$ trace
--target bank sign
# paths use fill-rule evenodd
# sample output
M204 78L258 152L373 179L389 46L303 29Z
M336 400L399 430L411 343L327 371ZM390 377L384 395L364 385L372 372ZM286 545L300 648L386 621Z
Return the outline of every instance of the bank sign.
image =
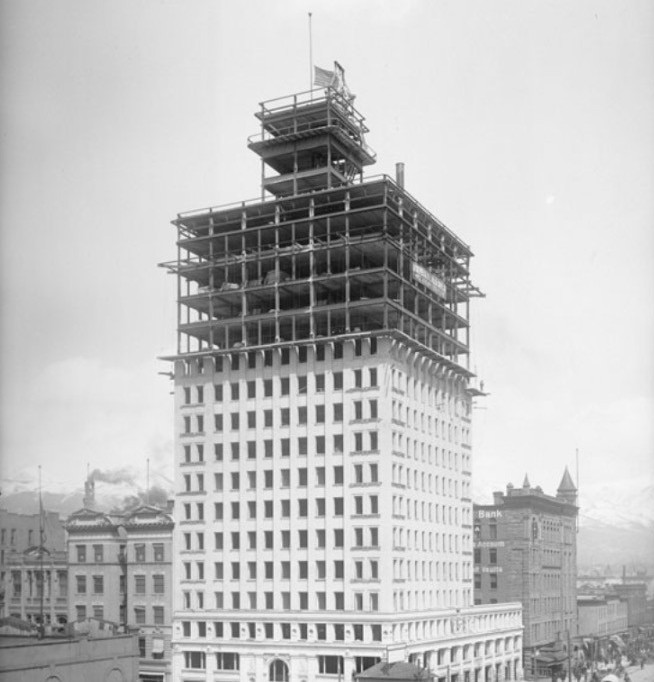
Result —
M445 299L447 294L446 286L443 280L430 271L416 263L412 263L412 273L415 281L425 286L442 298Z

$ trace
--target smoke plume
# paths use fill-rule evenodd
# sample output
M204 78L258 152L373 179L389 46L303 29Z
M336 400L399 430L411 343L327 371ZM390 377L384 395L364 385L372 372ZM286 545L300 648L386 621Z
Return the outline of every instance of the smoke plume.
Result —
M90 480L104 482L112 484L118 484L123 483L134 484L135 477L132 471L127 468L117 468L119 469L106 470L94 469L89 476Z
M144 490L140 490L135 494L129 495L125 497L119 507L113 510L113 513L125 513L143 504L147 504L165 509L170 494L164 489L155 485L150 487L148 491Z

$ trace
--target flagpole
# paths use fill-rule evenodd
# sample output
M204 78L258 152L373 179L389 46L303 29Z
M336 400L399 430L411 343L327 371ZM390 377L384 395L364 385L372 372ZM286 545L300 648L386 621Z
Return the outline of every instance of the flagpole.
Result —
M312 91L313 87L313 67L312 44L312 13L308 11L309 44L309 53L310 69L309 90ZM312 94L311 97L312 100Z
M41 580L40 601L39 612L40 610L40 621L38 629L38 638L42 639L45 633L44 612L44 599L45 581L43 555L44 550L43 543L43 511L42 494L41 471L41 464L38 467L39 493L39 553L40 575Z

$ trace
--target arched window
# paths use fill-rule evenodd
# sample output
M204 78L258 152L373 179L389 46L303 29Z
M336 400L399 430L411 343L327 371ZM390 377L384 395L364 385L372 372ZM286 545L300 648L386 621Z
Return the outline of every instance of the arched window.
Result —
M283 661L276 658L270 665L269 672L269 678L270 682L288 682L289 678L289 673L287 664Z

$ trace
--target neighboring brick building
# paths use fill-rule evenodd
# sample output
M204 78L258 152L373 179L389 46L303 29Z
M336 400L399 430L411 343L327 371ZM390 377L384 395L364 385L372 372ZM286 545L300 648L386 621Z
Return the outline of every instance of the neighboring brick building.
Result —
M626 601L616 597L591 595L585 595L577 598L578 614L578 636L594 636L601 637L626 632L628 625L628 606Z
M0 509L0 617L12 616L36 623L40 621L40 612L43 607L45 624L56 626L66 622L67 608L66 590L67 584L67 567L65 559L65 530L57 512L44 512L40 521L40 514L22 514ZM42 579L41 570L45 576L45 592L41 601ZM41 565L40 548L41 542L43 546L43 566Z
M534 656L536 649L546 647L554 642L577 634L576 585L576 542L577 492L567 468L555 497L544 494L540 487L532 488L526 477L522 488L515 488L509 484L505 493L494 492L494 505L474 505L474 522L475 604L487 604L520 601L523 607L525 670L535 669Z
M0 508L0 566L5 565L10 555L14 553L20 554L26 550L39 544L39 533L40 529L39 514L18 514ZM43 512L43 518L44 546L51 551L63 551L65 547L65 533L62 523L57 512Z
M157 507L143 505L124 514L108 514L85 508L72 514L67 521L69 573L69 619L79 621L91 618L113 622L121 625L131 632L138 631L140 682L162 682L169 679L172 585L172 540L173 522L171 516Z
M611 591L626 602L627 606L628 627L637 627L648 623L647 612L647 585L644 583L623 582L622 584L612 584Z

